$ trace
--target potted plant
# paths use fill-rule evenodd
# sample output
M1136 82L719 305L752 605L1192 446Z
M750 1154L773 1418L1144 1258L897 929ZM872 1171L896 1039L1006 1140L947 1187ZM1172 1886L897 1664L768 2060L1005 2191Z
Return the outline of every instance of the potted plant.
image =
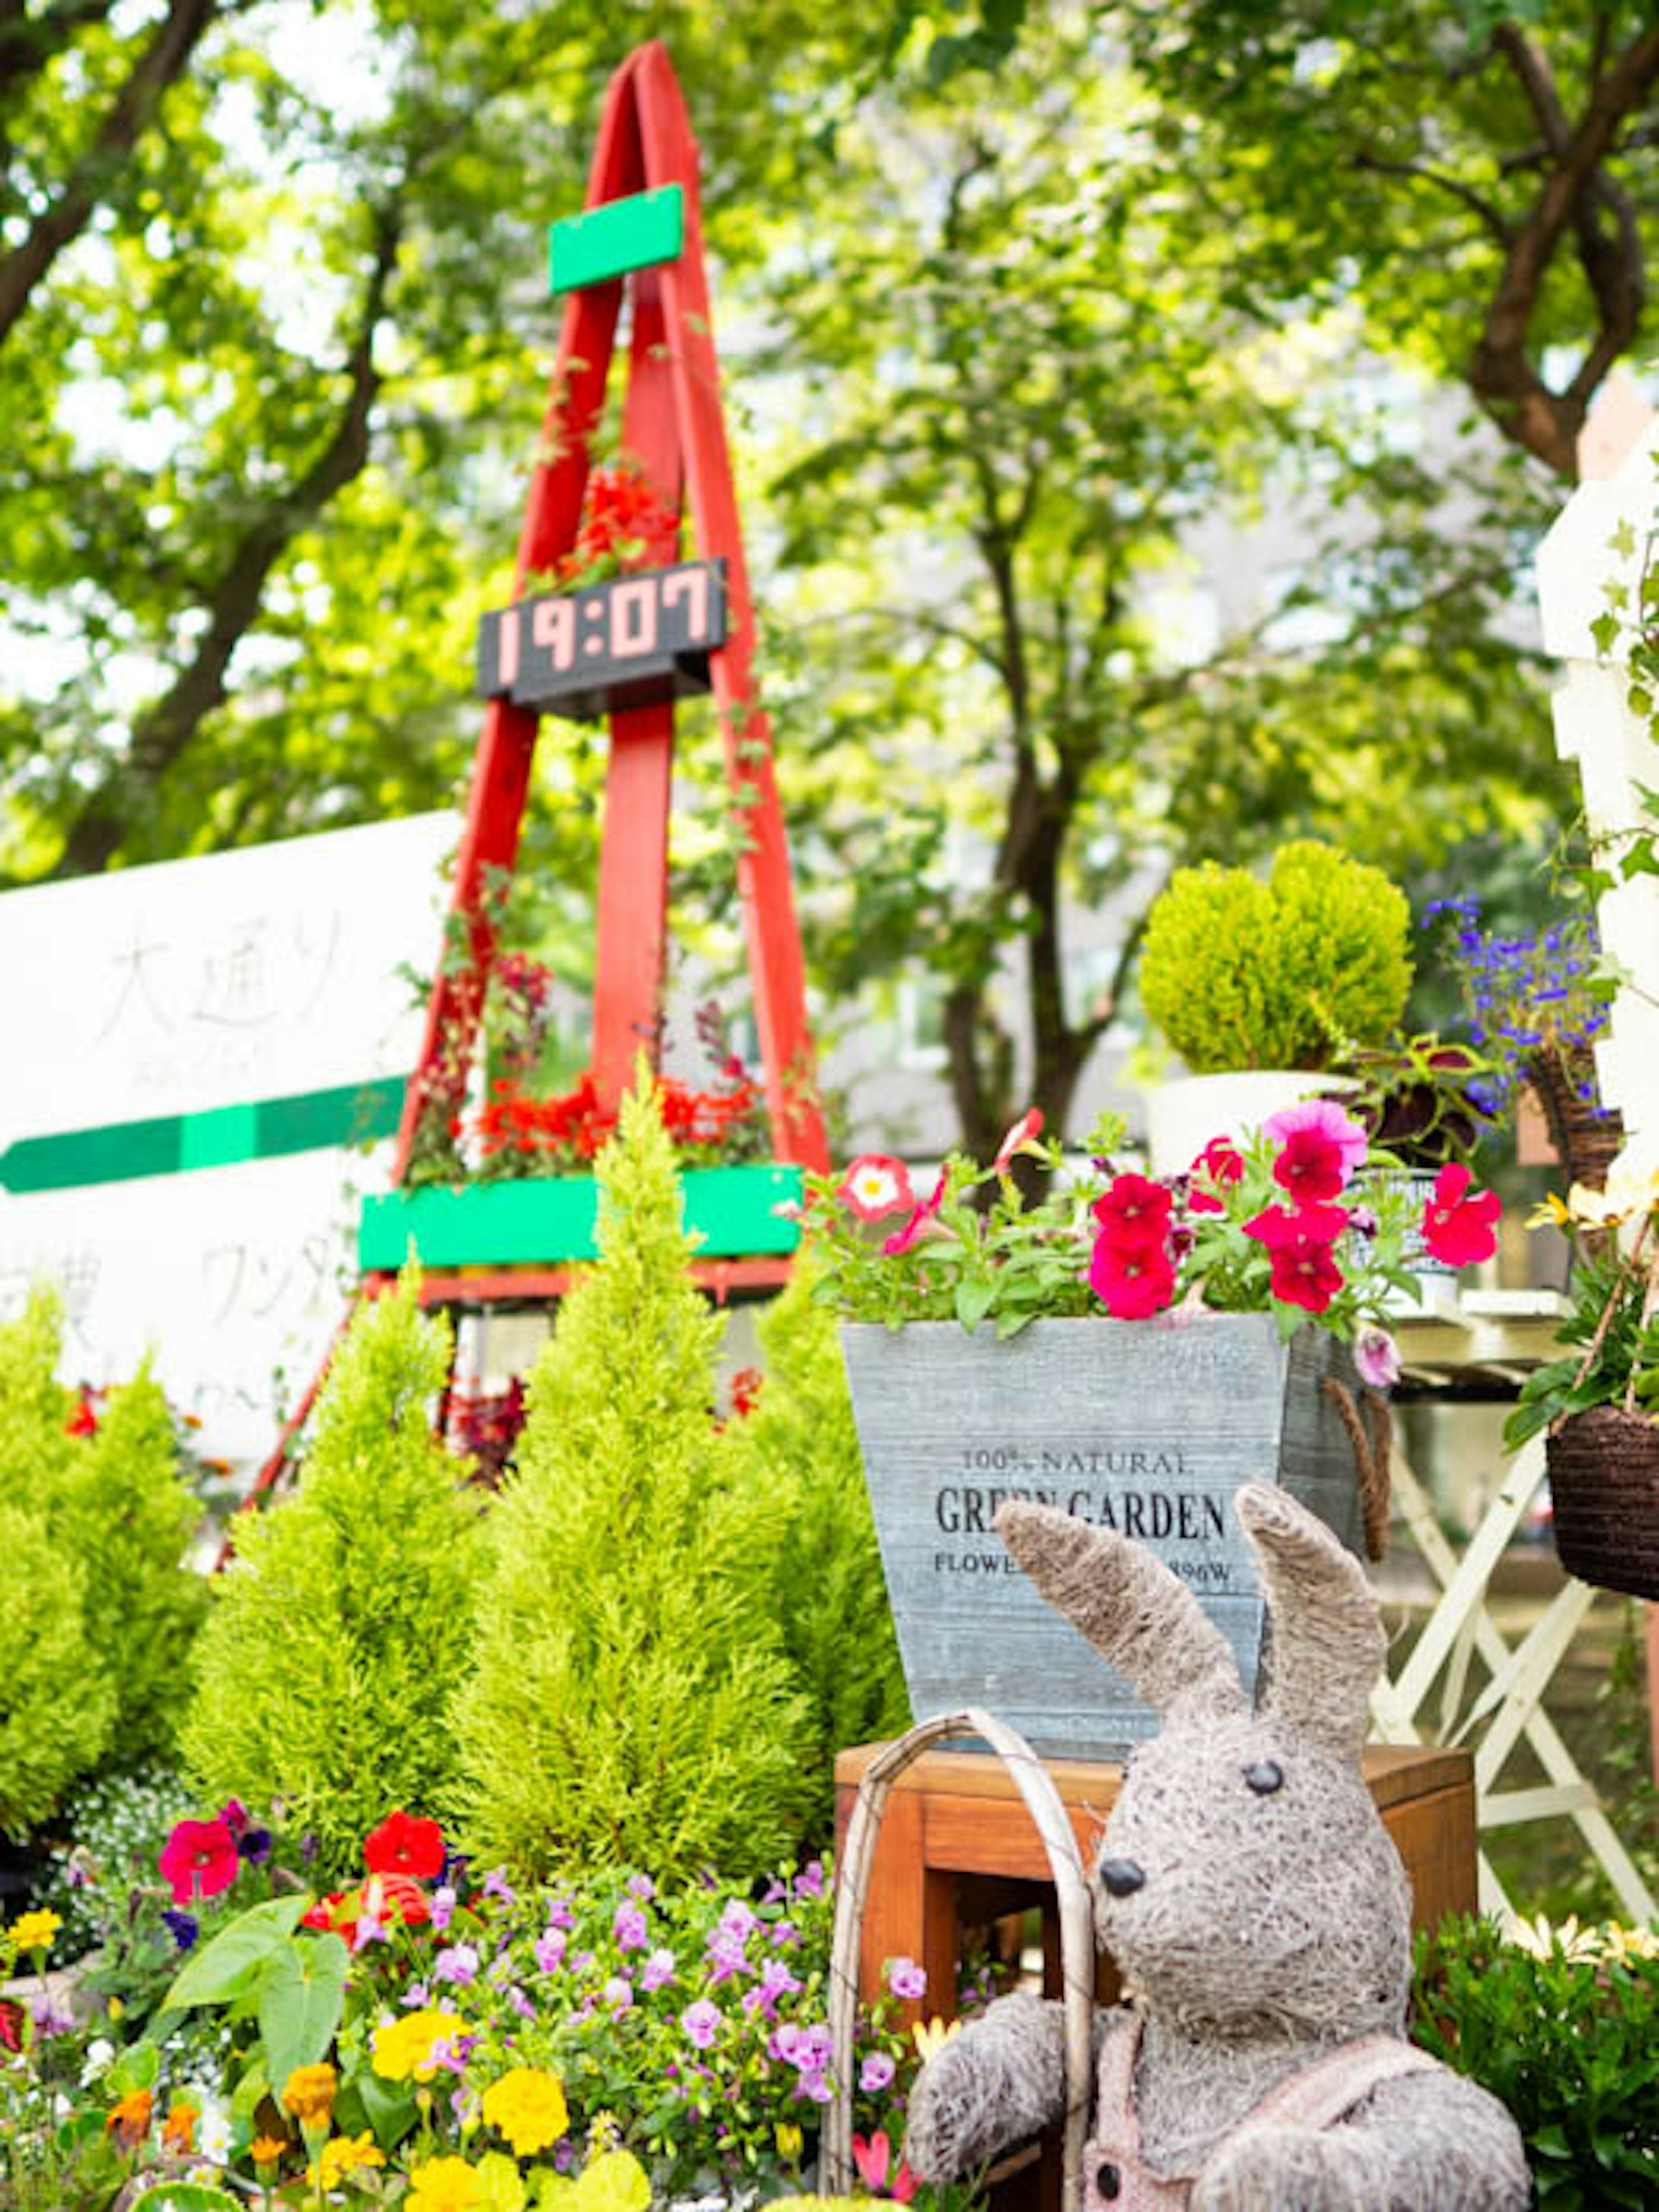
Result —
M913 1707L919 1714L981 1704L1057 1755L1115 1756L1154 1725L1124 1682L1030 1592L990 1530L995 1507L1009 1494L1030 1495L1148 1541L1195 1590L1254 1680L1261 1648L1262 1607L1229 1507L1245 1480L1279 1480L1351 1545L1379 1553L1386 1533L1385 1389L1399 1369L1385 1318L1389 1295L1410 1285L1402 1251L1418 1233L1449 1261L1485 1258L1493 1248L1497 1199L1472 1192L1467 1166L1445 1166L1426 1206L1396 1188L1362 1193L1357 1179L1372 1153L1364 1130L1338 1106L1318 1100L1283 1110L1243 1146L1214 1139L1176 1176L1156 1180L1116 1164L1122 1121L1098 1125L1079 1172L1030 1113L1011 1130L988 1169L953 1154L924 1196L897 1159L866 1153L839 1177L808 1177L807 1221L821 1268L817 1294L836 1307L885 1574ZM1023 1152L1048 1171L1047 1195L1025 1204L1012 1170Z
M1523 1086L1532 1090L1543 1110L1555 1152L1572 1181L1598 1187L1625 1142L1622 1119L1599 1099L1593 1047L1607 1026L1612 984L1603 980L1594 925L1588 918L1565 917L1535 929L1507 934L1484 925L1479 897L1466 895L1433 902L1424 915L1426 927L1443 915L1454 927L1445 957L1470 1012L1470 1042L1489 1057L1490 1066L1474 1095L1486 1111L1498 1117L1513 1108Z
M1376 1047L1357 1047L1345 1055L1338 1071L1346 1079L1340 1102L1365 1131L1384 1182L1402 1183L1419 1204L1429 1201L1440 1170L1449 1164L1470 1165L1481 1140L1496 1125L1496 1118L1483 1104L1493 1071L1492 1063L1469 1046L1431 1031L1398 1036ZM1404 1255L1418 1285L1418 1303L1425 1294L1425 1285L1455 1276L1456 1268L1434 1256L1419 1237Z
M1162 1085L1149 1098L1149 1137L1153 1168L1161 1174L1178 1170L1218 1130L1237 1139L1279 1108L1321 1086L1315 1078L1333 1068L1345 1049L1378 1044L1399 1026L1411 980L1408 906L1402 894L1376 869L1315 841L1303 840L1281 848L1265 882L1244 869L1210 862L1176 871L1150 910L1139 971L1140 994L1149 1015L1192 1073L1188 1080Z
M1564 1568L1584 1582L1651 1600L1659 1599L1659 1176L1623 1172L1615 1165L1604 1191L1576 1183L1565 1200L1553 1194L1535 1211L1530 1225L1551 1224L1565 1231L1574 1246L1571 1310L1557 1332L1569 1352L1528 1376L1504 1436L1511 1449L1544 1432L1555 1545Z

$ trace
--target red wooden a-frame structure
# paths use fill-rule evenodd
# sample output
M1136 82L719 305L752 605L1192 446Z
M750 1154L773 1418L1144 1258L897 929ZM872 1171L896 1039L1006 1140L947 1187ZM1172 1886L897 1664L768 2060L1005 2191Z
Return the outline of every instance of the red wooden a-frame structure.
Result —
M698 556L724 568L726 636L707 656L734 806L746 827L738 882L775 1158L821 1170L829 1165L823 1127L812 1090L801 954L768 729L753 681L754 619L722 413L702 243L696 147L666 50L654 40L635 51L611 80L586 196L587 211L678 185L684 210L681 247L674 258L581 284L568 294L538 460L532 481L517 555L514 599L574 545L625 291L632 306L622 446L670 515L689 512ZM600 860L592 1067L601 1101L614 1103L630 1081L638 1050L655 1035L665 951L668 836L674 708L671 698L613 709ZM538 729L538 711L502 695L488 703L454 878L451 911L470 933L473 957L461 974L438 973L433 987L418 1067L406 1094L393 1171L400 1185L441 1054L465 1065L472 1048L493 941L481 894L494 874L513 868ZM678 522L647 550L653 564L678 560Z

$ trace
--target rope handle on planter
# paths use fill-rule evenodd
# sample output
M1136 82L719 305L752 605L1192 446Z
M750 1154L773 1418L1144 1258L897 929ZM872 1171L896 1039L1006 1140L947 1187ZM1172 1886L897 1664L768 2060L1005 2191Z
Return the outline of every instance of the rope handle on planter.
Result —
M1339 1377L1329 1375L1322 1382L1323 1392L1333 1401L1346 1429L1354 1456L1367 1558L1378 1563L1386 1556L1390 1518L1392 1425L1388 1401L1377 1390L1363 1389L1364 1419L1351 1390Z
M830 1966L830 2024L838 2087L824 2126L822 2187L832 2197L848 2195L853 2183L852 2130L853 2055L856 2039L859 1956L866 1899L883 1809L894 1782L915 1759L942 1739L975 1735L988 1743L1009 1769L1044 1844L1057 1894L1060 1933L1066 2097L1061 2192L1062 2212L1082 2212L1083 2151L1091 2087L1091 2042L1095 1988L1095 1953L1092 1907L1077 1839L1053 1781L1030 1745L1016 1730L982 1710L969 1708L923 1721L878 1753L861 1778L837 1873Z

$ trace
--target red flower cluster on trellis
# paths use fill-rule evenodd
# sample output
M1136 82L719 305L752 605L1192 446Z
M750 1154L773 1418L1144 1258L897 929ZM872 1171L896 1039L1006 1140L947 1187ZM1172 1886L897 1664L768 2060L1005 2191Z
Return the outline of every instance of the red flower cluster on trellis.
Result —
M679 518L641 476L625 466L592 471L587 482L582 520L576 544L555 566L554 576L562 588L592 582L647 565L659 543L675 538Z
M583 1075L569 1092L546 1097L531 1097L507 1078L496 1081L491 1099L475 1115L472 1125L485 1169L501 1174L550 1171L590 1164L616 1129L617 1115L599 1101L591 1073ZM745 1079L722 1091L702 1090L662 1077L657 1088L664 1127L678 1152L720 1158L760 1127L764 1101L758 1086Z

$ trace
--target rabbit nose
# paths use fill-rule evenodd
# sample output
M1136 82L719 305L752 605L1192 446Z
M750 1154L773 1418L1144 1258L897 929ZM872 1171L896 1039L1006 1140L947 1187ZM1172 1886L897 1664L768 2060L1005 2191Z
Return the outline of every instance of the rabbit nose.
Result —
M1145 1884L1146 1873L1134 1861L1124 1859L1112 1859L1101 1862L1098 1869L1100 1879L1112 1896L1121 1898L1133 1893Z

